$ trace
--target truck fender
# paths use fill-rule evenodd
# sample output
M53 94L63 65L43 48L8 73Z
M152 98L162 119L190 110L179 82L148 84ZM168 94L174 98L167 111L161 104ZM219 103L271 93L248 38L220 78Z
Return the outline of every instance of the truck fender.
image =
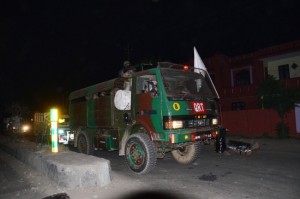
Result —
M126 141L130 134L131 128L132 127L127 127L124 132L123 137L122 135L122 139L119 145L120 145L119 150L119 156L124 156L125 154L125 149Z
M127 127L124 132L122 139L119 145L120 145L119 150L119 156L124 156L125 154L125 147L127 139L131 134L138 133L140 129L144 129L146 134L149 136L150 140L152 140L152 137L151 136L147 130L143 125L137 124L136 125Z

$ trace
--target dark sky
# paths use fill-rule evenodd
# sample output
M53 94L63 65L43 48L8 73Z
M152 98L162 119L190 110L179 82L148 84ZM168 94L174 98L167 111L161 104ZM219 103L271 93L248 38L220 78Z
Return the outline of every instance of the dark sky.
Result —
M194 0L125 0L69 1L57 0L29 1L23 0L17 1L7 0L1 2L1 32L0 47L1 53L0 62L2 70L0 74L1 102L2 106L13 101L22 102L33 110L42 111L49 107L57 104L64 105L64 101L70 91L116 77L124 60L129 59L134 64L151 60L168 61L183 63L193 58L193 46L196 46L202 58L218 53L233 56L257 50L269 46L300 39L300 18L298 0L254 0L250 1L212 0L208 1Z

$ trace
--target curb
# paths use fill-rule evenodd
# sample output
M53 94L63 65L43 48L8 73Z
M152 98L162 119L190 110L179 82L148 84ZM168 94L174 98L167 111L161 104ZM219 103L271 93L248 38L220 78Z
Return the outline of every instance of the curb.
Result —
M36 144L34 143L23 142L18 140L12 141L1 136L0 144L0 148L4 151L30 166L39 172L48 177L62 187L68 188L97 187L103 187L111 182L111 172L110 161L105 159L78 153L71 151L64 151L56 153L52 153L48 150L44 150L34 151L33 149Z

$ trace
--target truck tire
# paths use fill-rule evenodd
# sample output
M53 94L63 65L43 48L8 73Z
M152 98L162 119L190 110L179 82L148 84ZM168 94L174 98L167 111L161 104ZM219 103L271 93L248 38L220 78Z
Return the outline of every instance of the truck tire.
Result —
M156 148L154 144L150 139L148 135L144 133L137 133L128 137L125 147L125 153L126 161L128 165L131 170L138 174L144 174L148 173L153 169L155 168L156 164Z
M189 164L193 162L200 157L201 146L200 142L195 142L194 144L182 147L175 150L171 151L173 157L178 163L183 164Z
M94 152L93 144L89 141L88 137L85 132L80 132L79 136L78 134L77 143L77 148L79 153L83 153L88 155L92 155Z

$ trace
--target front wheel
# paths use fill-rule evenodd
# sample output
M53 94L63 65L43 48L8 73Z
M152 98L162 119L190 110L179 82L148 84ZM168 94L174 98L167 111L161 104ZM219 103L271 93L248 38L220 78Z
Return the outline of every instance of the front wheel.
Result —
M85 132L81 132L78 137L77 142L78 151L79 153L83 153L88 155L92 155L94 152L93 144L91 143L90 142L86 133Z
M155 167L156 163L156 148L154 144L150 139L148 135L143 133L137 133L128 137L125 147L125 154L127 163L130 169L136 173L141 174L145 174L151 171Z
M181 147L175 150L171 151L173 157L178 163L183 164L189 164L193 162L198 158L200 157L200 152L201 146L200 142L194 142L196 143L187 146Z

